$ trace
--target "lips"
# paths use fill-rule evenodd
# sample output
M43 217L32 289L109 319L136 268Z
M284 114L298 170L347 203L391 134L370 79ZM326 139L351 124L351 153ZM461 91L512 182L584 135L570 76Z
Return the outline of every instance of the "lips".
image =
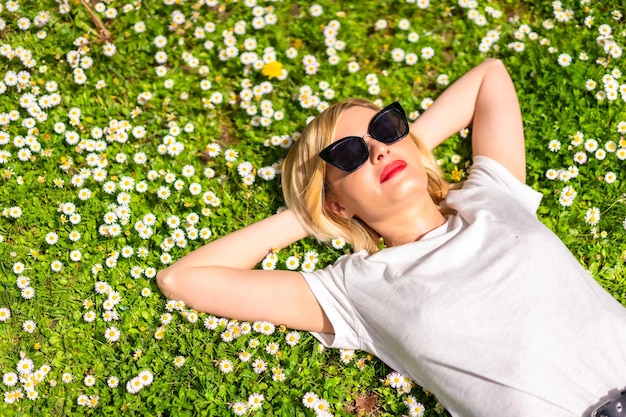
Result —
M388 164L383 170L380 176L380 183L383 183L389 180L398 173L402 171L407 165L406 161L401 160L397 160Z

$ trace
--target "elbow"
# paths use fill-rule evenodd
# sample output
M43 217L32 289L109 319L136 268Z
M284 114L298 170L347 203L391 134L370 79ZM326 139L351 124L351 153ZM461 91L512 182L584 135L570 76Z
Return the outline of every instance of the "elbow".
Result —
M176 279L175 274L171 267L164 269L157 272L156 279L157 286L165 297L172 299L172 295L174 291Z

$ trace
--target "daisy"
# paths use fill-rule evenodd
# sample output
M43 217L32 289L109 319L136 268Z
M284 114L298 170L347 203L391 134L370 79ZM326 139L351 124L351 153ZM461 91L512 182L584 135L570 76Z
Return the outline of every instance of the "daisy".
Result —
M315 269L315 263L308 260L307 260L303 262L301 266L301 270L304 272L313 272Z
M116 54L117 49L115 45L108 42L102 47L102 51L105 56L110 57Z
M3 308L0 308L0 322L6 322L11 316L11 310L5 307L1 307Z
M563 206L570 206L573 202L577 195L577 193L574 188L570 186L567 186L562 189L560 194L559 203Z
M425 408L424 405L418 402L415 402L407 405L409 412L410 417L423 417L425 412Z
M107 386L112 389L117 387L119 384L119 378L115 376L112 376L107 379Z
M300 333L296 331L292 331L292 332L287 333L285 337L286 343L290 346L295 346L299 341L301 337Z
M593 152L598 149L598 142L594 139L588 139L585 143L584 148L589 152Z
M393 388L401 388L404 383L404 376L400 373L396 371L394 371L387 375L386 379L385 383L386 382Z
M283 369L279 367L276 367L272 368L272 379L276 382L283 382L286 378Z
M110 342L114 342L118 341L121 335L120 331L115 327L109 327L105 332L105 338Z
M24 272L25 270L25 265L21 262L18 262L14 263L12 268L13 272L14 273L18 275Z
M23 323L22 328L25 332L29 333L33 333L37 326L35 322L31 320L28 320Z
M32 360L28 358L24 358L17 362L17 364L16 369L19 374L23 376L32 373L33 369L34 369L34 365Z
M266 362L261 359L256 359L252 364L253 371L258 374L260 374L264 372L267 368L267 366Z
M262 268L265 270L272 270L276 269L277 262L276 258L269 255L262 261Z
M87 395L82 394L77 397L77 405L82 406L87 406L89 399Z
M571 144L574 146L580 146L583 142L584 138L584 134L581 132L579 131L572 135L571 136L572 139Z
M94 376L92 375L86 375L83 381L84 385L88 387L95 385L96 380Z
M426 48L422 48L421 53L422 58L426 60L429 60L433 58L435 54L435 52L433 48L431 47L424 47Z
M166 200L170 197L171 193L170 189L169 188L165 186L161 186L157 191L157 195L160 199L165 200Z
M297 256L289 256L285 262L286 264L287 269L291 270L295 270L299 267L300 263L300 262Z
M204 326L209 330L213 330L217 328L218 326L219 321L218 320L215 316L209 315L211 316L206 317L204 321Z
M402 62L404 59L406 54L404 50L400 48L394 48L391 52L392 60L396 62Z
M182 367L185 363L185 357L183 356L176 356L174 359L174 366L176 366L178 368Z
M137 378L141 381L143 386L147 386L151 385L154 379L154 377L151 371L147 370L143 370L138 374Z
M320 17L323 12L323 7L317 4L313 4L315 5L310 6L309 11L312 17Z
M279 350L279 344L275 342L270 342L266 347L266 352L273 356L277 354Z
M368 93L371 95L377 95L379 94L381 89L379 85L375 84L368 86Z
M551 152L558 152L561 148L561 143L557 140L555 139L550 141L548 147Z
M246 351L242 351L238 356L239 360L243 362L248 362L252 359L252 355L248 352Z
M247 407L245 403L241 402L236 402L231 405L234 414L238 416L242 416L246 414L247 412Z
M354 356L355 352L354 350L342 349L340 349L340 357L341 361L345 364L347 364L351 361Z
M18 288L22 289L28 287L30 284L30 280L28 277L22 276L18 276L16 280L16 284Z
M609 25L605 24L601 25L600 25L598 29L599 34L606 37L606 36L610 36L612 33L612 29Z
M305 407L311 409L315 407L315 405L319 400L319 399L318 395L312 392L309 392L305 393L302 399L302 402Z
M550 180L554 180L557 178L558 174L557 170L552 168L551 168L546 171L546 178Z
M224 152L224 156L227 162L235 162L238 156L238 152L236 150L232 149L228 149Z
M565 53L558 55L558 62L562 67L566 67L570 65L572 61L572 59L570 55Z
M35 295L35 291L34 288L28 286L24 288L23 288L21 292L22 299L23 298L28 300L32 299Z
M102 281L97 281L94 286L95 290L98 294L107 294L112 291L112 290L111 286L107 283Z
M154 338L157 340L161 340L164 338L165 334L165 327L161 326L157 328L154 334Z
M196 323L199 317L197 313L194 311L190 311L186 313L186 318L189 323Z
M14 372L8 372L3 375L3 383L8 387L10 387L16 385L18 381L18 375Z
M232 372L234 368L232 363L233 362L227 359L223 359L218 362L219 367L220 371L226 374Z
M260 323L260 327L259 332L266 335L271 335L274 333L275 329L275 325L273 323L266 321L264 321Z
M127 382L126 387L127 392L134 394L138 393L143 387L143 385L140 379L136 377L133 378Z
M604 179L606 183L611 184L615 182L617 178L616 174L613 172L607 172L604 177Z
M248 400L248 404L251 409L257 409L262 407L263 399L264 401L264 396L258 393L254 393L249 396Z
M49 232L45 237L46 243L50 244L48 245L53 245L57 243L59 238L59 236L54 232Z
M315 413L325 412L329 411L330 405L328 401L324 399L320 398L318 398L315 402L312 408L317 412Z
M574 155L574 162L575 162L582 165L583 163L584 165L587 161L587 154L581 150Z
M95 320L96 316L95 312L90 310L91 311L88 311L83 314L83 320L86 322L92 322Z
M589 209L588 209L585 215L585 221L588 225L593 226L597 225L600 220L600 211L598 208L594 207Z
M348 70L350 73L354 73L358 71L359 71L360 67L358 63L354 61L352 61L348 63Z
M22 209L19 207L16 206L9 208L9 217L16 219L20 217L22 213Z
M425 98L421 101L420 105L423 110L427 110L433 103L434 101L430 98Z
M446 74L441 74L436 78L436 82L438 85L445 86L449 84L449 76Z

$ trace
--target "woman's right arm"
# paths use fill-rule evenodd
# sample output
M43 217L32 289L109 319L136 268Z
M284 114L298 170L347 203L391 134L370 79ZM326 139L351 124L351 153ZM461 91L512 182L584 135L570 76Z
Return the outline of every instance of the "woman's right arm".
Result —
M279 249L305 237L307 233L290 209L277 214L241 229L207 244L187 255L157 274L157 283L163 294L170 299L182 300L196 310L234 319L249 321L265 320L296 329L332 333L332 327L330 323L302 275L294 271L268 270L252 270L272 249Z

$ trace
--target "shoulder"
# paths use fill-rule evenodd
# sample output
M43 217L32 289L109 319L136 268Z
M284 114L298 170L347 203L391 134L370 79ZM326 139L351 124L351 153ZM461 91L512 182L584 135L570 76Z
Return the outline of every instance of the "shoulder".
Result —
M500 194L506 197L513 197L514 201L520 202L524 204L528 210L535 212L540 204L543 195L522 182L510 172L510 171L497 161L489 157L477 154L474 158L469 177L460 189L451 191L447 201L452 202L460 198L475 198L478 196L488 197Z

